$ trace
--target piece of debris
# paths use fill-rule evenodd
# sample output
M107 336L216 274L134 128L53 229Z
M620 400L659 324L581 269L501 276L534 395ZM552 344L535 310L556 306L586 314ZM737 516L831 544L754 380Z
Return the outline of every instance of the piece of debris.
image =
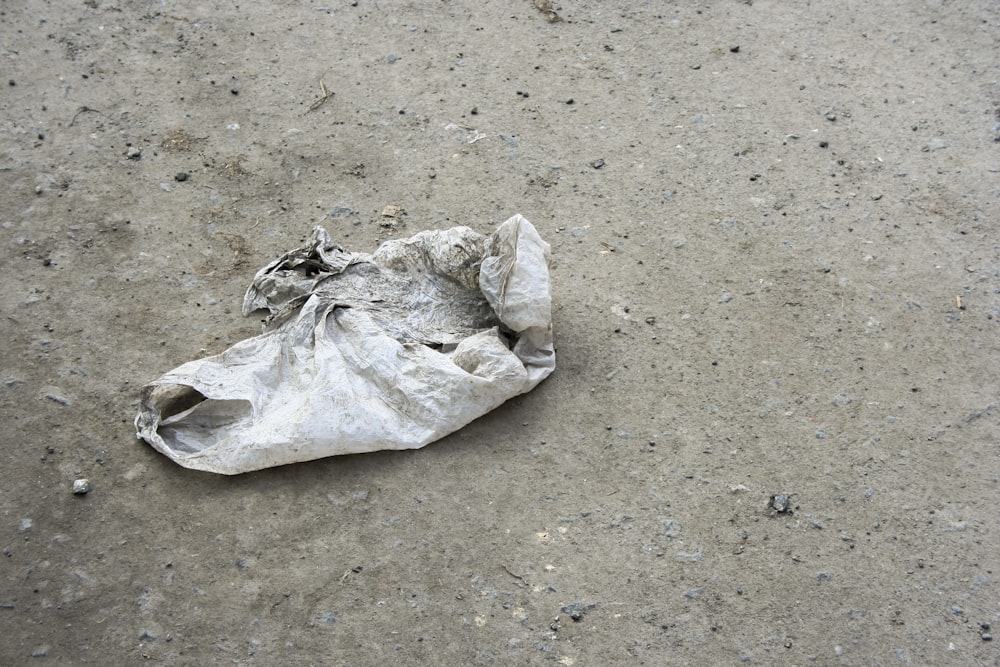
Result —
M933 139L923 146L921 150L924 152L928 152L935 151L947 148L950 146L950 142L944 138L938 137Z
M85 478L81 478L74 481L72 487L73 493L76 495L84 495L91 491L92 487L90 480Z
M386 205L381 212L382 220L380 224L382 227L391 228L395 226L402 221L402 217L406 215L406 211L401 206L393 205Z
M321 78L320 83L321 96L309 106L306 113L314 111L324 104L328 99L334 95L333 91L328 90L324 81Z
M143 388L136 433L177 464L228 475L340 454L419 448L448 434L539 384L555 367L548 265L550 249L527 219L515 214L487 237L466 226L420 232L410 238L387 241L371 254L344 250L319 226L305 245L284 254L257 272L243 300L244 316L263 308L270 311L262 335L237 343L221 354L185 364ZM382 211L387 220L406 212L393 204Z
M549 22L553 23L558 22L563 20L553 6L551 0L535 0L534 4L536 9L542 13Z

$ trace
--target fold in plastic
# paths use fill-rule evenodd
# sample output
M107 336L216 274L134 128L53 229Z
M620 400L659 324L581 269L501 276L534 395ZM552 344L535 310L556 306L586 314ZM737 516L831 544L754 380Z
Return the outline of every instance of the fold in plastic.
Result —
M220 354L183 364L143 388L136 435L181 466L218 473L233 474L336 455L388 449L419 448L458 429L515 396L530 391L555 369L548 260L550 249L527 219L515 214L488 237L465 227L421 232L408 239L384 242L372 255L348 252L333 243L324 228L316 227L308 244L284 255L257 272L244 298L243 315L264 308L271 312L262 334L240 342Z

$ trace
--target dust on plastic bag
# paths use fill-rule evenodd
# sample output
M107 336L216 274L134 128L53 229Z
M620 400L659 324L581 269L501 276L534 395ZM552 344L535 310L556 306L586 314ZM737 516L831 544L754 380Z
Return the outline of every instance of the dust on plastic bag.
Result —
M347 251L334 244L324 228L316 227L308 244L284 255L257 272L243 300L244 316L261 308L271 311L262 334L240 342L220 354L183 364L143 388L140 411L135 420L137 435L181 466L228 475L334 455L420 447L451 433L515 396L531 390L555 369L548 261L550 249L527 219L515 214L488 237L465 227L421 232L408 239L384 242L372 255Z

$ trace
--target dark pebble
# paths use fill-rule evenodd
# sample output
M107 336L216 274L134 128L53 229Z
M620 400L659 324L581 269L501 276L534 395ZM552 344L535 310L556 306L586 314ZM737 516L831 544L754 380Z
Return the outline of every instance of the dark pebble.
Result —
M827 148L829 145L830 144L826 141L823 141L819 142L819 147L822 148Z
M734 53L738 53L740 49L740 45L734 45L729 47L730 52Z
M573 621L578 622L583 618L584 614L594 608L596 605L592 603L591 604L577 603L571 603L573 604L566 605L561 608L561 612L568 614Z
M233 96L239 95L239 93L238 89L234 88L232 88L230 92Z
M569 105L573 105L575 102L573 98L570 98L566 100L566 104Z
M181 182L188 180L189 174L185 172L178 172L174 177L176 181Z
M478 115L479 112L478 107L474 107L470 110L470 114L473 115Z

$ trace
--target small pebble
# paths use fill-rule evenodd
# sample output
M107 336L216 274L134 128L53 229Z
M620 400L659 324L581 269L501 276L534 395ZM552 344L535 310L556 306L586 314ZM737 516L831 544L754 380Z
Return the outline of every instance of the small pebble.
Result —
M185 172L179 172L175 174L174 179L179 182L183 182L189 179L189 174Z
M596 607L595 603L584 604L584 603L577 602L560 607L562 612L568 614L573 621L579 622L587 612Z
M133 146L129 146L126 152L126 158L133 160L137 160L141 158L142 152L138 147Z
M729 51L732 53L738 53L740 49L740 45L733 45L729 47Z
M779 494L771 496L769 504L772 509L779 513L788 513L791 509L791 503L789 495Z
M91 490L92 486L90 480L85 478L75 479L72 487L74 495L85 495Z

